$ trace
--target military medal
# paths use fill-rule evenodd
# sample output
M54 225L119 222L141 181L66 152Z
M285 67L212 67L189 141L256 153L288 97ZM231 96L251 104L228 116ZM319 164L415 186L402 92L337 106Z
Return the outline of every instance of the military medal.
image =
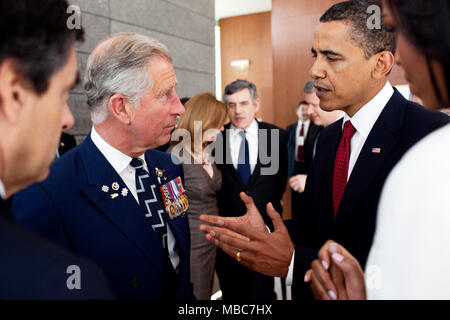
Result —
M185 194L185 190L182 184L181 178L177 177L160 187L161 193L163 197L164 203L165 208L171 219L180 216L188 210L189 204L188 199Z

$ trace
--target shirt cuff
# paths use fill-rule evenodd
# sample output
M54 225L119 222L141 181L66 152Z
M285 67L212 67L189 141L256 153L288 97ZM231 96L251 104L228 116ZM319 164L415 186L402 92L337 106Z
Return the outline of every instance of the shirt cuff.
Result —
M288 286L292 286L293 282L293 271L294 267L295 253L295 248L294 250L289 267L288 274L286 278L286 285Z

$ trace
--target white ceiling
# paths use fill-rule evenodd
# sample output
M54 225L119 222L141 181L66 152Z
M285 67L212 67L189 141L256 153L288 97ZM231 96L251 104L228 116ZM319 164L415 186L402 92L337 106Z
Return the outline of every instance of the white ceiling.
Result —
M215 17L216 21L222 18L237 16L248 14L261 12L268 11L272 11L272 0L215 0Z

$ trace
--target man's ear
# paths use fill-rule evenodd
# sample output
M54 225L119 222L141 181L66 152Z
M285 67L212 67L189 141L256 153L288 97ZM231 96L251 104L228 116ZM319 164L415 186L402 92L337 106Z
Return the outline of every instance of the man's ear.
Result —
M3 118L12 123L16 123L18 121L21 112L26 104L36 96L34 90L28 81L25 81L23 75L16 71L14 59L5 59L0 65L0 113Z
M125 124L130 124L133 118L134 114L134 108L127 98L122 94L114 94L109 100L108 107L112 115L121 122Z
M375 79L381 79L387 76L392 69L394 65L395 61L394 55L389 51L384 51L375 55L374 58L376 59L375 64L375 66L373 70L372 75Z
M255 100L254 103L256 107L256 109L255 113L258 113L260 109L260 98L259 98Z

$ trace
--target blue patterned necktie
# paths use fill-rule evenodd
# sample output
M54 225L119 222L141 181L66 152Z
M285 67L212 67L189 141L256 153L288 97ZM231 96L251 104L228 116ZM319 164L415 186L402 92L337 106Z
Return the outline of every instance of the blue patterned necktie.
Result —
M250 175L249 153L249 147L248 142L246 138L246 131L240 131L240 136L241 134L242 140L241 145L239 150L238 163L237 170L240 177L245 187L246 186L247 187L250 179L251 173Z
M133 158L130 164L132 166L136 169L135 177L136 185L136 189L140 206L151 223L153 229L162 243L163 248L167 249L167 230L166 221L164 217L164 209L157 196L157 187L152 176L145 170L141 161L137 158Z

